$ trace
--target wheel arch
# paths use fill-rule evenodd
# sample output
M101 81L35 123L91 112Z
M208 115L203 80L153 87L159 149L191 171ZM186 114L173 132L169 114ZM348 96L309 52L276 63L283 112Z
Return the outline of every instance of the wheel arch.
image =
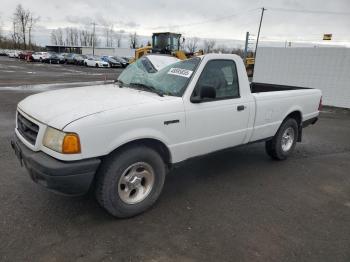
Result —
M129 148L142 145L154 149L162 158L167 166L170 167L170 166L172 162L172 157L170 149L166 146L166 144L158 139L154 138L139 138L137 139L131 140L123 143L118 146L112 151L106 156L108 156L117 152L120 152Z
M301 142L302 140L302 115L301 110L297 109L295 109L288 113L283 120L282 123L288 119L291 118L296 120L298 127L298 133L297 142Z

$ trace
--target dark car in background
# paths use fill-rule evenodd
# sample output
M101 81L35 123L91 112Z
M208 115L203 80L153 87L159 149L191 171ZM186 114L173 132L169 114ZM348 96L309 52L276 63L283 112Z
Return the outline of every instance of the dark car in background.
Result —
M59 63L61 64L65 63L65 53L57 53L57 55L59 59Z
M112 58L119 62L123 68L127 67L129 64L128 60L125 60L124 58L117 56L113 56Z
M73 64L75 63L74 58L74 56L77 54L73 53L69 53L65 55L65 63L68 64Z
M73 63L76 65L84 65L84 61L87 57L87 56L79 54L75 54L73 57Z
M109 64L110 67L122 67L121 63L116 60L112 57L106 56L102 56L101 59Z
M57 53L52 53L54 52L50 53L49 52L48 56L43 59L44 64L45 63L54 64L59 64L61 60Z

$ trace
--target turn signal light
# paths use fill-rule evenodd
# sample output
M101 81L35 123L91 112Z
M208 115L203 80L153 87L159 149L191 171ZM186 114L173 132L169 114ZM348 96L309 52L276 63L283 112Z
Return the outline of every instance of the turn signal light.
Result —
M69 133L65 135L62 145L62 153L67 154L73 154L80 153L81 151L79 136L77 134L71 133Z

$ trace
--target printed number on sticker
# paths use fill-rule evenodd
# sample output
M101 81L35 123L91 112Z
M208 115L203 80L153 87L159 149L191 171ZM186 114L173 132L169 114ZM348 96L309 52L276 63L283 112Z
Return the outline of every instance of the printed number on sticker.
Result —
M193 72L193 71L185 69L177 68L171 68L168 73L169 74L180 76L184 77L189 78Z

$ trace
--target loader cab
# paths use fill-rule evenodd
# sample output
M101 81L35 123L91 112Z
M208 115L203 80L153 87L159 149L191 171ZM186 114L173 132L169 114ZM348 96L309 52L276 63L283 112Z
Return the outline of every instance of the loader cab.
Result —
M165 33L153 33L152 38L152 53L168 54L172 54L172 53L180 50L180 42L181 34L172 33L168 32L163 32Z

